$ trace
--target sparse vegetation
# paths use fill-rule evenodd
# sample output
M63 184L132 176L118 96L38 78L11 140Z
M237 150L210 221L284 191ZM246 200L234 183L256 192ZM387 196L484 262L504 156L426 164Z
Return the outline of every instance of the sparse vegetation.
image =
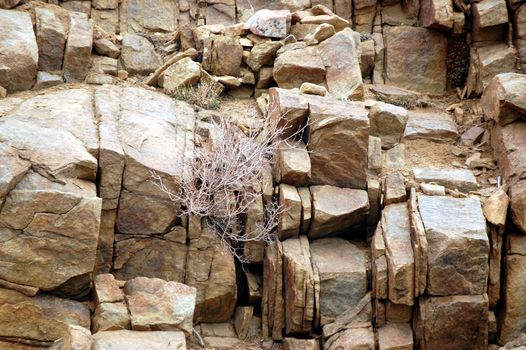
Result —
M185 101L191 104L207 109L216 109L220 108L220 102L219 97L221 92L219 88L212 83L203 80L195 86L185 87L181 87L176 90L171 94L175 99Z
M418 108L425 107L426 103L423 101L419 100L415 97L409 97L404 95L393 97L385 95L380 93L376 93L375 96L376 100L387 103L403 107L407 109L413 109Z

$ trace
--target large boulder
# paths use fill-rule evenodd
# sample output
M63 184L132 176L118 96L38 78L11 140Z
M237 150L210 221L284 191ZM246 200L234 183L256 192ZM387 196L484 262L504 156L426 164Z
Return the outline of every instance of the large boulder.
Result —
M473 198L452 198L440 196L429 196L421 194L418 197L418 206L426 232L428 247L428 273L427 294L432 295L439 295L480 294L485 293L487 289L489 246L488 236L486 230L486 221L483 215L480 200Z
M177 19L178 7L177 3L169 0L153 0L145 2L140 0L123 0L119 8L120 16L120 34L127 34L149 33L162 32L172 32L176 30L178 22Z
M355 243L351 243L345 240L337 238L325 238L313 241L310 245L313 266L319 275L320 285L319 303L320 311L320 325L322 326L330 322L353 306L357 305L367 292L367 256L365 247Z
M294 49L291 48L278 55L274 63L273 74L274 79L280 88L290 89L294 88L298 88L305 82L316 84L322 84L325 80L326 69L318 51L317 47L311 46Z
M162 60L155 50L153 45L144 37L133 34L128 34L123 37L122 46L121 59L123 67L130 75L147 75L155 70L162 65Z
M366 215L369 209L368 196L366 191L362 190L343 188L327 185L317 186L310 187L312 202L312 216L309 237L313 239L336 233L344 233L356 227L364 224Z
M35 12L36 22L35 27L36 36L39 50L38 65L38 69L41 71L57 71L61 70L66 40L66 25L58 15L58 13L53 9L45 7L36 7Z
M360 58L359 47L360 43L355 34L351 29L348 28L321 42L318 46L318 51L326 70L326 77L327 87L330 94L339 99L349 99L358 100L363 99L364 94L360 64Z
M429 28L443 30L449 30L453 27L454 21L453 5L453 1L449 0L425 0L421 2L420 13L420 20L423 26Z
M526 119L526 75L514 73L503 73L495 76L489 83L485 89L481 99L481 104L486 117L494 120L501 125L506 125L518 119Z
M365 189L368 158L369 121L366 110L362 103L337 101L330 98L314 96L309 96L310 118L308 132L308 149L311 153L311 171L313 184Z
M36 79L38 59L38 49L32 23L29 14L24 12L3 10L0 9L0 25L2 29L0 33L0 60L0 86L4 87L8 93L31 89Z
M277 125L277 127L283 130L283 137L288 138L292 136L296 136L302 129L306 121L309 110L309 105L306 98L301 94L297 92L279 88L271 88L269 91L268 114L269 118Z
M499 41L505 38L508 22L508 14L506 0L483 0L473 4L472 11L473 18L472 33L472 37L474 41Z
M487 349L488 343L488 300L486 295L459 295L457 296L433 297L426 297L420 298L418 308L416 313L415 330L415 337L420 349L429 350L480 350Z
M446 64L447 42L447 38L438 32L423 28L403 26L391 27L387 26L384 32L384 36L386 55L385 67L386 79L386 84L391 84L396 86L434 95L440 95L444 93L446 88Z
M210 39L209 44L210 46L206 49L209 51L207 59L203 63L204 67L212 72L215 76L232 76L236 77L240 76L240 69L242 61L243 52L243 48L238 38L223 36L215 36Z
M405 108L381 102L373 105L369 111L370 129L370 135L373 136L379 137L383 148L390 148L399 143L404 132L408 118L408 114Z
M458 130L455 122L450 114L438 111L418 111L420 112L411 111L405 129L403 138L407 140L418 139L423 139L432 140L436 142L443 142L454 141L458 136Z
M252 33L260 36L274 38L284 38L289 34L291 23L291 15L289 10L276 10L262 9L258 11L251 17L247 20L246 24ZM252 4L249 4L253 9Z

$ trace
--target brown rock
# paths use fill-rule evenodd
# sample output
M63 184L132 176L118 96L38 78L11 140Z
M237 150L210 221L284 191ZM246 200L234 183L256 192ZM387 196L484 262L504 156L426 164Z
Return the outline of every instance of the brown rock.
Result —
M291 89L300 87L302 83L307 82L317 84L324 83L325 77L326 69L318 51L317 47L305 47L301 48L288 50L278 55L274 63L273 74L274 79L280 88Z
M501 226L501 227L505 226L507 214L508 207L510 202L510 199L504 190L500 188L484 201L483 206L483 212L486 219L487 220L494 225Z
M404 132L403 138L407 140L422 139L431 140L437 142L444 142L457 140L458 135L458 130L455 122L450 114L436 111L430 112L417 112L411 111Z
M82 82L86 77L89 66L90 54L92 49L93 39L93 25L86 14L78 12L71 12L70 17L69 32L64 54L63 69L66 82Z
M62 69L62 63L66 39L66 26L56 13L54 9L43 7L37 7L35 10L36 24L35 23L37 42L39 51L38 60L38 69L42 71L58 71Z
M420 348L428 350L438 349L442 350L453 349L486 349L488 341L488 301L486 296L482 295L461 295L457 296L435 297L420 298L418 307L415 333L415 337Z
M97 52L97 53L113 58L118 58L120 54L120 49L113 42L108 39L104 38L102 38L94 41L94 47Z
M309 237L313 239L318 238L334 233L340 233L348 231L354 227L364 223L365 217L369 207L367 193L362 190L335 187L326 185L327 186L311 186L311 190L313 210L313 215L311 225L309 232Z
M164 350L172 347L176 349L186 349L185 333L177 331L165 331L141 332L125 330L100 332L93 336L93 350L117 349L136 350L146 349L155 350Z
M239 339L245 339L247 336L249 330L250 322L252 318L254 309L253 306L247 306L241 307L241 306L236 308L235 319L235 327L237 335Z
M312 198L311 193L308 187L301 187L297 189L301 199L302 209L302 221L301 225L300 234L306 234L309 232L311 223L312 215Z
M285 141L280 143L277 155L276 165L280 180L280 182L297 186L305 186L309 184L311 175L311 167L310 158L304 143L302 142Z
M387 299L386 306L386 321L389 323L406 323L410 322L412 317L413 307L411 306L400 304L396 304L388 300Z
M387 175L385 180L385 184L384 205L387 205L396 203L405 202L406 198L406 193L405 180L403 175L399 172L394 172Z
M463 169L427 167L420 168L414 168L413 173L416 181L423 182L432 182L447 187L445 188L454 189L464 192L473 191L477 189L477 180L471 171Z
M338 238L324 238L312 242L310 248L312 257L313 267L319 275L320 281L320 325L322 326L332 321L337 317L350 308L358 304L367 292L367 267L366 269L367 258L364 247Z
M0 50L2 53L0 60L0 85L10 93L25 90L29 90L33 85L35 81L37 71L38 55L38 47L30 17L27 13L19 11L0 10L0 21L2 24L2 30L0 36ZM9 5L4 7L10 8Z
M155 51L154 46L144 37L133 34L124 35L122 43L121 60L124 69L131 75L147 75L153 72L162 65L162 61L159 55Z
M418 195L418 206L426 232L428 245L428 274L427 293L431 295L480 294L485 293L488 274L488 266L489 244L486 228L486 223L482 211L480 201L474 198L454 198L434 196Z
M419 92L428 93L438 95L442 94L445 90L446 86L446 72L445 59L447 48L447 39L439 33L426 29L413 27L399 26L397 27L387 27L384 33L386 56L386 83L390 84L403 88L413 89Z
M481 99L481 104L487 118L493 119L501 125L505 125L519 119L523 118L526 113L526 76L522 74L512 73L503 73L495 76L489 83L485 89Z
M300 92L306 94L314 95L323 96L327 95L327 89L323 86L318 85L306 82L300 86Z
M302 208L301 199L297 190L296 187L285 184L280 184L279 189L279 204L285 209L279 214L278 231L278 235L281 240L298 237L301 224L301 214Z
M201 77L201 66L190 58L187 57L180 60L165 70L161 77L160 82L165 92L169 95L175 93L178 89L195 85Z
M326 69L326 78L328 90L330 94L339 99L345 99L362 100L364 92L363 89L360 62L360 54L357 47L359 46L354 32L350 29L346 29L329 38L318 45L319 54Z
M388 296L390 301L398 304L413 305L414 289L414 258L413 249L411 243L409 216L406 203L387 205L382 212L382 226L386 249L386 255L388 267Z
M121 290L118 286L113 275L111 274L102 274L94 277L94 294L95 300L98 304L103 303L110 303L122 301L125 299Z
M454 21L453 2L450 0L426 0L421 3L420 12L420 21L424 27L442 30L449 30L453 27Z
M269 93L268 114L269 118L274 120L278 118L281 120L277 123L277 128L283 128L283 137L287 138L299 132L307 118L309 107L306 99L300 94L294 91L277 88L270 88Z
M348 103L310 95L309 101L310 111L310 124L308 132L309 143L307 147L311 153L312 184L327 185L364 189L366 184L367 157L368 153L369 122L365 108L359 103Z
M279 41L268 41L256 45L251 49L250 54L247 61L247 65L255 72L260 71L263 66L273 65L276 56L276 52L281 48L283 44Z
M177 28L177 3L169 0L152 0L146 3L139 0L122 0L119 8L120 18L120 32L122 35L127 34L149 33L162 32L169 33L174 32Z
M386 324L378 329L378 342L379 350L409 350L413 349L413 333L411 327L407 324L399 324L394 323L390 324Z
M216 36L211 39L210 44L210 58L209 67L213 75L220 76L229 76L240 77L240 68L242 61L243 48L237 38L221 36Z
M93 317L92 324L93 332L95 333L105 331L128 329L130 328L130 316L128 310L128 308L124 302L119 302L115 303L104 303L97 305Z
M284 327L284 314L283 283L283 274L282 243L277 240L273 243L266 247L263 268L264 277L262 303L263 327L263 333L268 326L268 332L272 339L277 340L282 340L282 330Z
M283 341L283 350L318 350L320 349L319 345L318 340L314 339L303 339L289 338L285 337Z
M193 320L193 316L196 299L196 289L173 281L167 282L160 279L153 279L142 277L138 277L126 282L124 289L127 304L130 311L131 325L133 330L182 330L188 335L192 333Z
M472 28L472 37L474 41L496 41L504 39L507 28L508 16L506 2L505 0L484 0L473 5L472 10L473 23Z
M369 110L370 130L370 135L379 137L382 143L382 147L386 149L390 148L399 143L406 127L406 124L408 120L408 114L405 108L381 102L372 105L374 106Z

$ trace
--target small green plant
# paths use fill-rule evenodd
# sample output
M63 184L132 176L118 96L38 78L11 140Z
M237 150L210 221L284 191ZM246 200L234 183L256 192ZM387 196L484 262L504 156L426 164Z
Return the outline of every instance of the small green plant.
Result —
M221 92L219 86L205 81L201 81L200 83L195 86L185 87L181 87L177 89L171 93L172 97L178 100L185 101L191 104L193 104L206 109L216 109L220 108L220 103L219 96Z
M415 97L411 97L403 95L397 96L389 96L379 93L375 93L375 97L378 101L395 105L403 107L407 109L413 109L421 107L425 104Z

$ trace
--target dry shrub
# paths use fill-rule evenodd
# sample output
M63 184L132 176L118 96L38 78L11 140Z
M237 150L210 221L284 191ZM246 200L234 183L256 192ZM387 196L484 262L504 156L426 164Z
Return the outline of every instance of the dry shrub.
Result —
M182 87L178 88L173 92L171 94L175 99L185 101L191 104L207 109L218 109L220 105L219 97L222 91L221 87L215 83L202 79L196 86Z

